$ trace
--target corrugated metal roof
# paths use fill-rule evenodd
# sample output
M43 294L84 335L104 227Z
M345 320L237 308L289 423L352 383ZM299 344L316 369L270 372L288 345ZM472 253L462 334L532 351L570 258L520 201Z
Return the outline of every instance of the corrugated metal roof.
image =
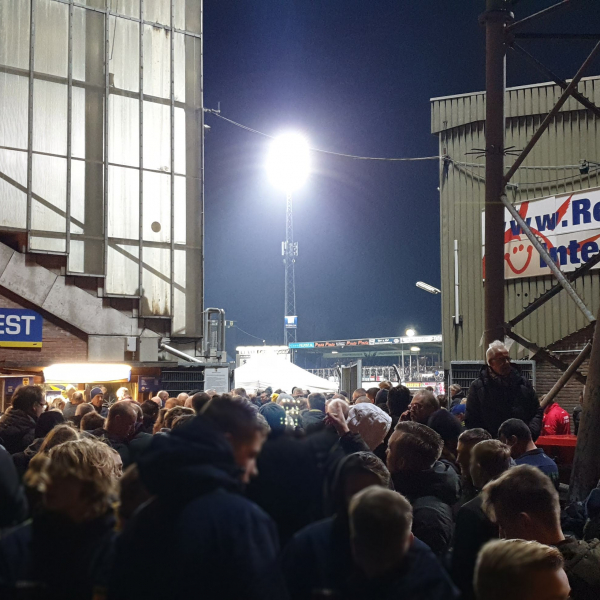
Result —
M431 132L436 134L442 131L468 124L485 120L485 91L467 94L435 98L430 99L431 105L432 119ZM514 118L548 113L561 95L562 89L554 83L545 83L536 85L508 88L506 92L506 112L507 118ZM600 75L582 79L577 90L600 107ZM560 112L569 112L585 109L576 99L570 98L562 108Z

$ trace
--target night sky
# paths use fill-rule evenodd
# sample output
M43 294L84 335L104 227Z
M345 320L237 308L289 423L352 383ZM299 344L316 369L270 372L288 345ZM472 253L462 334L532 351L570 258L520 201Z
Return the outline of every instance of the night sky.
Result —
M290 130L302 132L313 147L366 156L412 157L437 155L437 138L430 134L430 98L484 90L484 35L477 18L486 2L476 0L204 0L205 107L215 109L219 100L224 116L271 135ZM300 254L296 266L296 298L299 341L325 340L398 335L411 325L421 334L440 333L440 299L414 287L418 279L439 287L439 253L438 162L376 163L312 154L313 172L306 186L294 195L294 226ZM271 343L283 342L284 270L280 245L285 236L285 196L270 186L264 168L269 140L207 115L205 205L205 305L225 308L228 319L234 319L240 328ZM592 42L535 42L522 43L562 77L571 78L592 47ZM531 31L596 32L600 26L600 3L596 0L582 0L583 11L572 10L544 20ZM513 53L509 54L508 86L547 81ZM522 0L514 8L519 18L553 4L556 0ZM237 331L237 344L261 343ZM599 59L587 75L600 74Z

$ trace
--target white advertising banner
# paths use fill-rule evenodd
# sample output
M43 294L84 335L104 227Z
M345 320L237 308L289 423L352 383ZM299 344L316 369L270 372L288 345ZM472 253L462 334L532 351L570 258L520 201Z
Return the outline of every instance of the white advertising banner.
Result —
M589 260L600 251L600 188L561 196L556 196L515 205L521 216L563 272L573 271ZM549 268L509 212L505 210L504 234L505 248L505 279L525 278L552 274ZM482 236L483 276L485 280L485 211L482 215Z

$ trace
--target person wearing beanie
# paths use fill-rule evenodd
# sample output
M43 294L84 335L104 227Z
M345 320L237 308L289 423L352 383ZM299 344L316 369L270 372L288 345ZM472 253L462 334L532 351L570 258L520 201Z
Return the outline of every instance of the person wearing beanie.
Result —
M265 418L270 427L269 440L285 433L286 421L287 417L285 409L281 406L273 402L265 404L259 409L259 413Z
M104 399L104 395L100 387L94 387L90 392L90 402L94 407L97 412L102 416L106 418L108 415L108 407L103 405Z

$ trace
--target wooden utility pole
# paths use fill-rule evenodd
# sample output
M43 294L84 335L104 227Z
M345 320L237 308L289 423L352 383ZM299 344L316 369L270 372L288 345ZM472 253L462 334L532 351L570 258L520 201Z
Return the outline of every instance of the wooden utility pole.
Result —
M505 303L504 276L504 206L501 200L505 187L504 179L506 64L507 38L506 25L514 19L506 0L486 0L486 12L479 18L486 31L486 97L485 152L486 160L485 171L486 175L485 196L485 331L484 335L486 348L493 340L504 340Z

